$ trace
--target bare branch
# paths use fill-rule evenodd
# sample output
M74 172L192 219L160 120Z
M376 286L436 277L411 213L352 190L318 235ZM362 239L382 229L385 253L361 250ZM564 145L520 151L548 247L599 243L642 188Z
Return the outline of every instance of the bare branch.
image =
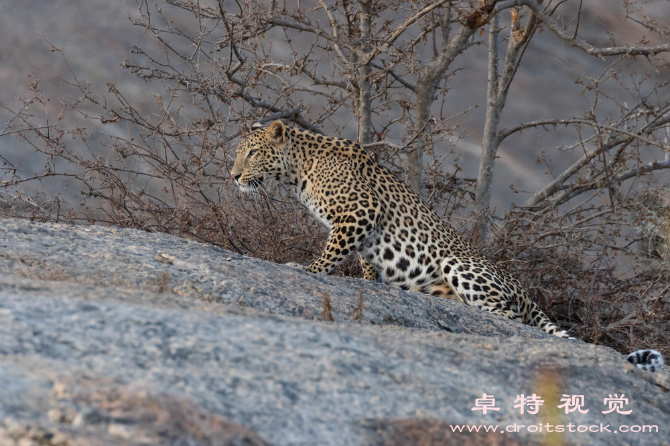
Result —
M566 169L552 181L540 191L536 193L526 202L526 206L536 206L558 191L564 188L566 181L577 173L593 159L601 153L609 150L620 145L629 143L634 138L640 138L647 143L647 139L631 132L623 131L617 128L606 126L600 126L614 132L622 134L609 138L608 143L585 153L581 158ZM557 124L571 124L576 123L581 124L594 125L593 121L581 120L558 120L553 122L545 121L541 121L526 124L524 128L530 128L532 123L536 126Z
M318 25L314 27L303 24L275 18L271 18L267 20L267 23L278 26L283 27L295 29L301 31L312 33L333 43L339 45L348 49L351 51L355 51L355 48L348 44L344 42L340 41L329 35L321 29Z
M598 48L579 38L568 34L556 21L547 15L542 7L535 0L522 0L523 4L531 9L536 16L553 32L564 40L572 45L581 49L589 54L599 57L619 55L637 56L639 55L650 56L670 51L670 43L651 47L639 46L627 46Z
M397 81L402 85L412 91L416 91L416 86L404 80L402 76L397 74L393 69L386 67L372 61L369 65L379 70L389 74Z
M324 0L318 0L320 4L327 14L330 22L332 32L334 47L342 61L347 64L350 64L351 62L347 56L343 52L339 43L340 38L339 37L337 24L330 10L326 5Z
M423 8L407 19L401 24L397 28L390 36L385 39L385 43L366 56L366 58L362 60L363 64L368 64L375 56L388 50L402 34L413 25L426 15L430 13L444 4L453 0L438 0L433 3Z

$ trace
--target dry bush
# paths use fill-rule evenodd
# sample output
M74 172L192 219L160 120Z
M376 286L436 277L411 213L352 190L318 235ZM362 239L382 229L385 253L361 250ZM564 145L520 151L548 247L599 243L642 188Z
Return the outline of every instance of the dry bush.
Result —
M162 44L163 53L135 46L123 66L156 91L153 109L138 109L120 86L109 84L104 96L73 75L65 84L77 98L58 109L44 97L36 77L30 87L33 92L0 132L0 137L15 137L45 161L42 170L31 175L7 153L0 153L0 211L5 215L48 221L103 224L170 233L275 262L309 262L320 254L327 232L280 185L268 184L255 196L241 196L229 179L236 143L252 121L267 123L275 119L316 132L341 135L353 116L359 140L375 159L409 183L440 216L450 221L468 239L518 277L551 318L580 338L624 351L652 346L670 355L667 235L670 222L662 171L670 167L668 82L657 73L667 73L666 45L651 46L646 41L595 48L580 37L581 2L523 0L464 2L387 0L290 3L251 0L233 5L218 1L166 0L159 9L140 0L131 20ZM599 77L575 78L589 104L574 116L549 118L503 128L501 118L517 70L537 30L550 32L588 57L607 58ZM544 151L535 155L551 180L524 203L496 216L491 207L491 190L497 150L504 141L521 133L561 127L575 142L557 149L577 161L558 171ZM465 178L454 158L463 131L458 125L472 107L451 115L442 110L451 78L461 75L452 60L473 47L487 44L489 57L486 114L478 179ZM669 32L626 0L627 14L651 33L665 39ZM650 61L647 71L629 82L621 79L635 69L627 65L634 56ZM361 276L358 261L352 257L339 268L336 274ZM187 16L193 27L170 25Z
M576 336L588 342L608 345L622 352L627 352L642 347L655 348L668 353L670 326L670 282L668 257L650 257L649 252L639 249L641 243L646 246L648 239L640 229L630 228L631 222L636 223L637 208L648 196L644 191L613 207L609 205L580 210L571 215L555 211L542 216L525 209L515 209L494 225L495 234L484 251L500 263L522 282L533 298L549 316ZM594 224L588 215L605 214L606 218L600 219Z

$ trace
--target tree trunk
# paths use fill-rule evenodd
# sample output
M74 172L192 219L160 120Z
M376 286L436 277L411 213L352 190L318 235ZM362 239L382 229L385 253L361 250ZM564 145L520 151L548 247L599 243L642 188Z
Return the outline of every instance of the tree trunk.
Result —
M372 133L372 104L370 74L371 70L369 64L358 66L358 108L357 112L358 124L358 132L357 139L360 144L367 144L373 142ZM363 54L367 53L369 49L370 28L371 24L370 5L369 1L360 1L359 15L361 40L363 42L362 51ZM360 58L355 59L360 60Z
M488 74L487 107L486 119L482 144L482 152L480 160L474 207L477 218L474 230L474 243L479 246L483 245L486 237L488 218L488 212L490 204L493 176L498 145L498 133L501 110L498 92L498 36L499 18L498 14L489 23L489 55Z
M524 30L520 26L520 8L516 8L511 11L511 20L507 51L503 67L499 76L499 58L498 37L499 15L495 16L490 23L489 40L489 54L487 104L487 111L482 146L482 154L480 162L474 208L476 215L473 241L477 246L481 246L485 243L487 232L495 161L500 142L500 117L505 106L508 93L522 54L522 49L534 33L537 21L535 15L531 13Z
M411 189L417 193L421 198L426 199L424 173L422 161L425 150L426 141L423 135L419 135L414 142L409 148L408 159L408 174L407 181ZM416 107L416 118L413 131L415 132L411 137L424 132L430 117L430 109L433 99L433 82L420 81L417 84L416 94L417 98Z
M358 83L359 87L358 92L359 96L358 101L358 132L357 139L360 144L367 144L373 142L372 133L372 111L371 88L370 82L369 80L370 70L368 66L362 66L358 68Z

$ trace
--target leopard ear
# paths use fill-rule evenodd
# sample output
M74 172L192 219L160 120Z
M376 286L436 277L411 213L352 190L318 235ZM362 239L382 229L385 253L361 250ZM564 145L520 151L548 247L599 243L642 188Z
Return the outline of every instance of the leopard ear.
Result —
M266 134L270 140L274 143L278 145L284 144L285 140L285 136L286 128L282 121L276 119L270 126L266 131Z
M254 122L253 124L252 122L251 129L252 131L255 130L263 128L263 125L259 122Z

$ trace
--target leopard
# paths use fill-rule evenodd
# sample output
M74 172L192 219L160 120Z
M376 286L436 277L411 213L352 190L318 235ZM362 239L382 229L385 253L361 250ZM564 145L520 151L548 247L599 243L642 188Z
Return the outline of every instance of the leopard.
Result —
M257 193L267 179L279 181L329 230L325 248L318 258L305 266L292 262L287 264L313 274L329 274L351 255L358 254L364 279L379 281L391 286L461 302L492 314L533 326L560 338L574 339L550 320L517 280L482 254L456 232L452 225L438 216L412 189L389 170L375 161L359 143L286 126L281 120L275 120L267 127L254 122L248 134L239 141L231 174L232 181L243 192ZM662 356L654 350L633 352L627 359L641 368L653 371L662 367Z

